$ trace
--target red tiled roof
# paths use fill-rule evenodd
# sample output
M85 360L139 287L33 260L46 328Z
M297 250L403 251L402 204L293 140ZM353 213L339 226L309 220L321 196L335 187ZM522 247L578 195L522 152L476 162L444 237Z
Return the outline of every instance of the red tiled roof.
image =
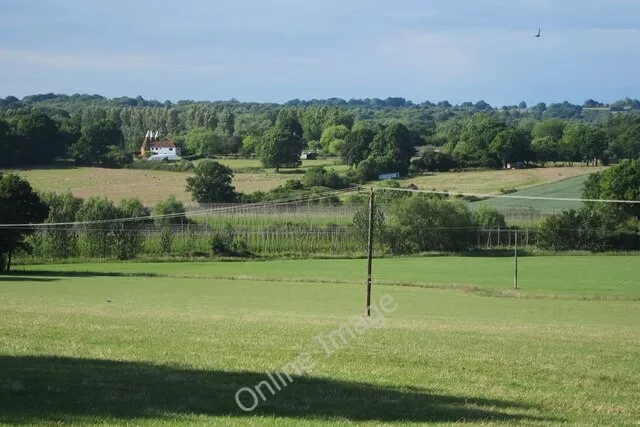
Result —
M150 147L153 148L171 148L175 147L175 144L171 141L165 140L163 141L154 141L149 143Z

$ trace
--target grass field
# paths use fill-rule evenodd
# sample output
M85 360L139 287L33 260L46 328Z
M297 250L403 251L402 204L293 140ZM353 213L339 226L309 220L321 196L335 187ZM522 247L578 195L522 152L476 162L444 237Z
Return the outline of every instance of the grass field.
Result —
M192 173L183 173L147 170L91 168L79 168L65 168L18 170L9 171L18 174L29 180L33 187L39 190L62 192L71 191L74 195L84 198L101 195L117 202L126 197L138 197L143 203L150 204L166 199L172 193L177 199L187 203L192 202L191 196L185 189L186 179ZM243 159L220 159L219 162L227 165L235 170L233 184L237 191L249 193L257 191L268 191L284 183L286 180L302 176L295 172L303 173L305 169L314 166L323 166L340 170L346 169L344 165L335 165L333 160L304 160L301 169L282 169L282 173L277 174L272 170L259 170L260 164L259 160Z
M372 311L374 323L361 334L348 335L344 325L363 312L365 260L338 260L194 263L121 263L20 266L14 275L0 277L0 423L30 425L61 423L80 425L346 425L353 421L363 425L443 425L459 422L487 425L517 424L528 425L635 425L640 417L640 345L639 264L636 257L623 256L523 257L520 262L522 292L519 299L511 290L512 259L437 257L374 260L373 302L378 305L384 295L392 298L397 308L392 312ZM304 353L312 363L307 375L292 375L292 382L272 395L263 385L266 397L253 412L243 412L233 399L240 387L252 388ZM328 353L317 341L342 327L346 338ZM156 273L164 277L107 276L114 273ZM429 287L393 286L402 283Z
M579 209L582 203L577 201L549 200L535 200L503 198L496 198L494 199L489 199L474 203L475 206L488 205L496 208L503 212L514 212L512 213L534 211L543 214L550 214L570 209ZM583 186L589 175L578 175L555 182L530 188L524 190L509 194L509 196L528 196L541 197L564 198L581 198Z
M166 199L171 194L175 195L178 200L185 202L191 202L191 195L185 191L186 179L191 173L183 173L147 170L117 169L89 168L72 168L70 169L36 169L21 171L14 171L28 180L35 189L39 190L61 192L71 191L75 196L85 198L96 196L103 196L117 202L126 197L138 197L144 204L154 204L158 201ZM235 175L233 183L237 191L251 192L259 190L269 190L285 182L291 176L270 174L266 176L262 173L245 173Z
M38 190L62 192L69 190L76 196L85 198L97 195L104 196L117 202L123 198L136 196L146 204L153 204L171 194L183 202L191 202L191 197L185 190L185 178L191 174L145 170L86 168L72 168L70 169L38 169L13 171L26 178ZM435 188L441 190L495 194L504 188L515 188L519 189L551 183L569 177L591 173L598 169L583 167L566 167L503 171L475 171L456 173L441 173L405 180L404 184L413 183L422 189ZM333 165L334 161L324 160L303 161L303 166L298 170L283 169L283 173L275 174L272 170L264 171L247 171L260 165L258 160L219 160L239 171L234 177L233 183L237 190L242 192L267 191L282 184L288 179L299 178L306 168L314 166L323 166L341 171L347 168L343 165Z
M468 192L484 194L499 194L501 189L514 189L521 190L527 188L549 184L572 177L586 175L604 169L592 167L550 167L544 168L505 170L471 171L455 173L445 172L415 178L408 180L422 189L430 189L445 190L453 192Z

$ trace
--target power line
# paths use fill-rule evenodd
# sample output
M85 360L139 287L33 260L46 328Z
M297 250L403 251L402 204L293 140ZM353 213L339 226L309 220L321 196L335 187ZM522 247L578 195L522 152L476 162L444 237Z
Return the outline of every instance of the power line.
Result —
M188 212L157 215L151 215L88 221L78 221L51 223L38 223L32 224L26 223L18 224L0 224L0 228L10 229L27 228L38 228L57 227L115 223L130 222L171 218L185 216L195 216L216 213L221 213L232 212L238 209L238 206L227 206L223 207L205 209ZM242 209L256 209L292 205L305 202L315 202L332 198L342 194L359 190L360 187L350 187L346 189L329 191L320 193L304 195L267 202L262 202L244 205Z
M560 201L583 202L617 203L622 204L640 204L640 200L626 200L604 199L592 199L572 198L552 197L515 195L489 194L454 192L438 190L419 190L400 188L381 187L377 190L416 193L436 194L454 196L485 198L507 198L512 199L535 200Z

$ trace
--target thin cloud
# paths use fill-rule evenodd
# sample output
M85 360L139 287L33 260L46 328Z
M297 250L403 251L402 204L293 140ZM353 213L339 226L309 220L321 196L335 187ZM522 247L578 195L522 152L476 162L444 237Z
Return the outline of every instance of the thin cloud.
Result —
M46 52L41 51L10 49L0 49L0 61L18 63L29 63L62 70L154 70L171 68L192 70L197 71L218 72L226 71L228 67L216 65L205 65L174 63L173 61L155 56L124 54L84 53Z

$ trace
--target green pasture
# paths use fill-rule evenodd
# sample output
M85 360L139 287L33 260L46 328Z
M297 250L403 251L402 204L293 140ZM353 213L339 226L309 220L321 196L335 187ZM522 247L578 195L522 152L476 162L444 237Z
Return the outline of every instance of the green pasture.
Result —
M365 260L336 260L245 262L119 263L19 266L12 275L0 276L0 422L9 425L239 425L243 426L444 425L463 422L474 425L634 425L640 417L640 345L639 264L633 256L567 256L521 258L522 293L510 293L512 259L502 258L429 257L374 260L373 320L363 320ZM306 373L292 374L291 383L272 394L263 386L266 397L252 413L240 410L233 397L241 387L253 388L305 353L313 363ZM318 343L341 329L345 338L328 352ZM355 317L367 326L362 333L348 335L348 326ZM393 312L380 311L382 297L392 298ZM402 284L437 285L441 288L396 286Z
M475 206L487 205L495 207L508 216L510 212L514 214L530 212L536 212L542 214L549 214L558 213L563 210L578 209L582 206L580 201L555 200L520 199L508 198L493 198L474 203ZM584 183L588 178L590 174L586 174L568 178L551 183L537 186L513 193L507 195L510 196L541 197L578 199L582 197L582 191Z

